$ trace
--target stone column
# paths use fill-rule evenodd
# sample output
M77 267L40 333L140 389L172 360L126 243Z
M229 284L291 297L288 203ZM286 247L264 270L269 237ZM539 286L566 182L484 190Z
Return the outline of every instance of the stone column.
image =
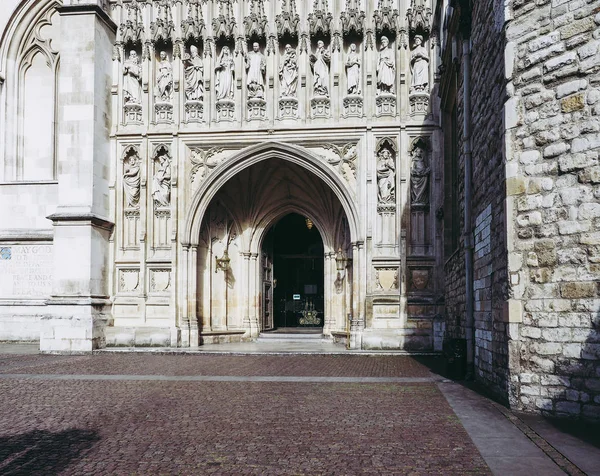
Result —
M61 17L61 64L58 82L58 203L57 211L48 218L54 223L54 282L47 315L43 318L40 340L40 351L69 353L88 352L105 345L104 329L111 318L108 284L109 238L113 225L108 219L109 213L109 124L111 101L112 46L114 42L116 27L98 1L77 2L66 0L59 10Z

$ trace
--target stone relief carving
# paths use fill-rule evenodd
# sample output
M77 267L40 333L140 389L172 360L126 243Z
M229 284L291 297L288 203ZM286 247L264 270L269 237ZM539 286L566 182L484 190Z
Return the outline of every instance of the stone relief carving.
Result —
M160 292L169 291L171 284L171 271L168 267L164 269L150 269L150 290L154 292Z
M313 72L313 90L315 95L329 97L329 66L331 58L328 50L326 49L323 41L319 40L317 43L317 47L314 54L311 54L310 59L311 65Z
M293 49L289 43L285 47L285 53L284 53L281 66L279 70L279 76L281 88L281 97L295 97L297 88L298 78L298 72L297 55L295 49Z
M248 52L245 56L245 61L247 73L247 90L249 98L255 98L264 99L264 75L266 71L266 63L265 56L260 51L260 47L258 42L254 42L252 51Z
M430 284L431 272L431 268L411 268L409 274L409 291L424 291L430 288Z
M386 147L380 150L377 155L377 173L378 195L378 201L380 205L395 204L396 197L395 188L396 169L394 157L391 150Z
M345 9L341 14L341 19L343 34L348 35L353 32L357 34L362 34L364 29L365 12L360 10L360 4L359 0L346 0Z
M131 292L136 291L139 287L139 269L119 269L119 291L124 292Z
M223 148L216 147L206 150L206 151L199 148L190 149L190 160L192 163L192 167L190 177L192 182L201 181L205 179L210 173L221 161L224 157L218 158L217 155L223 152Z
M156 18L150 25L150 29L153 42L164 41L170 40L174 30L174 24L172 20L171 4L171 0L154 0L155 4Z
M406 16L409 27L410 33L423 32L428 32L431 28L430 21L432 13L431 9L426 6L425 0L411 0L411 5L407 11Z
M228 39L234 38L236 23L233 8L233 4L234 0L217 0L219 5L219 15L212 20L213 31L215 38L222 36Z
M319 34L328 35L330 31L330 26L333 19L332 15L328 10L328 0L315 0L313 3L313 11L308 16L311 37Z
M205 23L203 17L202 9L200 4L200 0L186 0L186 16L181 25L184 39L196 38L197 39L202 37L205 29Z
M361 95L361 65L360 58L356 51L356 46L354 43L350 45L348 55L346 62L347 82L347 93L350 95Z
M217 65L215 69L216 73L215 87L217 100L228 99L233 99L234 95L233 93L234 79L234 59L230 52L230 48L224 45L217 61Z
M204 76L203 61L198 52L198 48L193 45L190 48L190 53L183 56L184 67L185 89L185 96L188 101L202 101L204 97Z
M164 102L171 102L173 94L173 71L171 63L165 51L161 51L159 61L157 65L156 86L155 96L157 101Z
M267 18L265 14L264 4L264 0L250 0L250 15L244 18L244 22L246 37L256 36L260 37L264 36L266 32Z
M428 90L429 74L429 57L426 48L422 46L423 38L421 35L416 35L414 39L414 47L411 52L410 61L412 76L410 90L412 92L424 92Z
M411 168L411 205L429 205L429 186L430 168L427 163L427 151L426 144L423 139L417 139L413 145L411 152L412 165Z
M394 87L396 79L395 68L396 70L394 52L389 46L389 41L386 36L382 36L380 49L378 54L377 71L377 94L394 94Z
M300 20L298 13L297 15L295 0L281 0L281 13L276 16L277 33L280 38L286 35L294 36L298 36L298 27Z
M398 10L392 8L392 0L378 0L378 6L374 13L374 20L377 33L380 33L385 31L394 32L396 29L396 23L398 16Z
M165 146L158 146L155 152L154 159L156 166L156 170L153 179L153 187L152 196L154 201L155 207L167 207L170 205L171 197L171 159L168 150Z
M141 176L140 158L136 149L131 146L126 152L123 162L123 184L125 199L125 206L128 208L139 208Z
M319 155L346 180L352 189L356 190L357 170L357 159L358 155L356 143L348 143L340 147L334 144L326 143L321 146L322 148Z
M141 10L145 7L146 2L142 0L131 0L131 2L125 4L126 14L126 18L120 26L119 30L122 43L134 43L141 40L144 32L143 19Z
M124 80L123 83L123 98L125 104L141 104L142 91L141 82L141 68L139 59L136 51L131 50L128 59L124 62L123 69Z
M378 290L385 291L398 290L398 267L391 267L379 268L379 267L375 269L376 281L376 286Z

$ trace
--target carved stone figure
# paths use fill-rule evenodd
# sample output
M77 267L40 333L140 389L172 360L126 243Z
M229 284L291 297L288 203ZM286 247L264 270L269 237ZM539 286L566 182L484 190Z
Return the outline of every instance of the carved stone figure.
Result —
M171 185L171 170L169 158L167 154L163 154L159 156L159 165L153 180L153 189L152 196L156 206L166 207L170 205Z
M160 60L157 67L157 72L156 83L157 87L156 92L156 99L162 102L170 102L173 94L173 73L172 66L165 51L160 51Z
M249 98L264 98L264 74L266 70L266 63L265 56L260 52L259 45L256 41L253 45L253 50L249 52L245 55L245 59L247 74L247 89Z
M296 93L298 78L298 68L296 51L288 43L285 47L285 52L283 56L283 61L279 71L279 75L281 86L281 96L286 97L295 97Z
M222 49L217 61L217 65L215 69L216 73L216 82L215 87L217 100L228 99L233 99L234 95L233 91L234 81L234 60L231 54L228 46L224 46Z
M137 52L132 50L129 54L129 58L124 63L123 69L124 79L123 85L124 103L127 104L141 104L142 93L141 82L141 68Z
M395 64L394 51L389 46L389 41L387 37L382 36L380 50L378 55L377 72L377 94L394 93L395 75Z
M199 56L197 47L193 45L190 48L190 54L183 57L184 64L185 90L186 99L190 101L202 101L204 94L203 61L201 57Z
M393 155L388 149L384 148L378 154L377 170L378 192L378 199L379 203L394 203L395 199L395 165Z
M347 80L347 91L349 95L357 95L361 94L360 67L360 58L356 51L356 46L354 43L350 45L350 49L348 53L348 57L346 62Z
M140 168L140 162L137 154L131 154L124 159L123 183L126 202L126 207L131 208L135 208L139 207L141 177Z
M429 57L426 48L422 46L423 37L420 35L416 35L414 41L415 47L411 53L410 64L412 76L411 81L411 91L425 91L428 89L429 73Z
M420 147L415 147L412 152L411 181L411 204L416 205L425 205L429 204L428 188L430 169L426 164L425 151Z
M319 40L314 54L311 54L310 59L313 72L313 86L314 94L320 96L329 96L329 73L330 53L325 47L323 41Z

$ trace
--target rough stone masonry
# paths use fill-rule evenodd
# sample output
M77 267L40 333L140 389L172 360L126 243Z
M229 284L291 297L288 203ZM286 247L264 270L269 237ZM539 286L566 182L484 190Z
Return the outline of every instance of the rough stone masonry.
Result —
M510 312L522 315L522 321L509 324L510 331L511 403L518 408L556 415L582 416L589 419L600 419L600 220L600 2L587 0L516 0L504 10L513 18L506 23L505 63L508 99L505 106L508 257L511 288Z

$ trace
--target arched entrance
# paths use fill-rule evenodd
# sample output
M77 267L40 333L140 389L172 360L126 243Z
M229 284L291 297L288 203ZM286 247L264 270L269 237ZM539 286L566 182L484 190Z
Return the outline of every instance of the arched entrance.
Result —
M322 329L324 324L324 246L319 232L310 219L296 213L291 213L282 218L271 227L264 240L261 253L262 265L262 330L284 329L288 331L296 329Z
M190 343L233 340L237 336L255 339L259 332L277 325L268 308L276 303L265 293L274 291L274 282L269 289L268 262L264 256L271 228L292 213L311 220L315 230L321 236L322 290L323 299L322 322L324 335L347 330L347 316L359 314L360 301L352 296L361 287L354 268L360 265L355 238L357 231L355 204L341 181L322 162L299 147L281 144L260 145L254 147L220 164L196 194L185 229L190 241L182 244L184 297L180 322L183 336L188 323ZM339 249L352 265L340 272L336 267L336 253Z

